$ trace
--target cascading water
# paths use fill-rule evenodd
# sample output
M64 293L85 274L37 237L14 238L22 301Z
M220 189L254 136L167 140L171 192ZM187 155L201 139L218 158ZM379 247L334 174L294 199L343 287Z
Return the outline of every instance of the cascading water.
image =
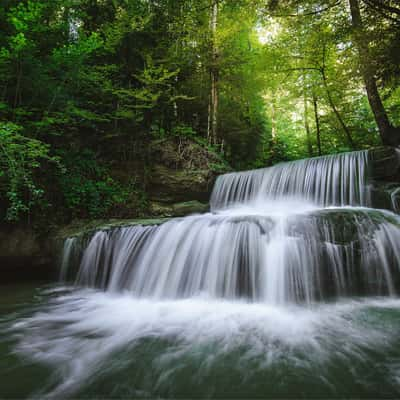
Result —
M146 227L131 227L95 233L84 252L76 280L77 285L101 288L116 292L126 290L139 297L166 298L172 299L193 297L202 293L214 297L233 299L243 297L256 301L280 304L304 301L310 303L317 300L356 294L395 294L395 281L399 275L400 257L400 235L399 222L393 214L365 208L353 208L358 205L369 206L369 192L367 180L368 152L362 151L283 164L270 168L220 176L213 191L211 205L212 213L173 220L160 226ZM68 263L71 246L67 240L64 265Z
M367 183L368 155L367 151L354 152L315 158L280 164L270 168L228 174L218 177L211 199L211 210L217 210L231 205L252 202L262 205L265 201L278 200L289 197L300 198L322 206L370 206L370 191Z
M71 238L65 242L61 276L65 286L43 293L49 300L44 308L11 326L10 330L16 334L15 352L57 373L50 385L38 392L36 396L65 397L274 397L395 397L400 395L400 302L396 296L400 288L400 218L391 212L371 208L368 152L356 152L282 164L269 168L220 176L211 195L211 213L174 219L156 226L136 226L99 230L85 239ZM371 365L379 365L379 371L371 378Z
M84 253L76 279L76 285L102 288L113 292L128 291L139 297L172 299L193 297L205 293L210 297L231 299L243 297L256 301L280 304L306 301L310 303L318 299L358 294L396 294L394 281L400 276L400 231L396 218L390 213L377 213L373 210L344 208L323 210L308 208L299 211L299 204L281 205L281 207L296 207L296 212L286 211L285 215L250 215L248 210L237 209L215 214L194 216L171 221L159 226L147 226L131 227L95 232ZM71 254L69 248L66 257Z

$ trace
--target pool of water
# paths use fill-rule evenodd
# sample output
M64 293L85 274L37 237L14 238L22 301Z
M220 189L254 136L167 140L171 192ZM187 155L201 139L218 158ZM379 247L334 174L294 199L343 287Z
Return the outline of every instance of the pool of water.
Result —
M265 304L215 300L203 296L182 300L166 300L138 299L127 293L116 294L54 285L29 285L1 286L0 322L0 397L11 398L265 398L398 398L400 394L400 300L387 298L351 299L308 307L273 307Z

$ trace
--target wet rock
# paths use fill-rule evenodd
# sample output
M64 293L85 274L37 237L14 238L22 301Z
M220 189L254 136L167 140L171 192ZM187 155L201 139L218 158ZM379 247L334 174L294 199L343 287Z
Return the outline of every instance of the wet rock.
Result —
M400 152L398 149L391 147L384 147L383 146L369 150L369 156L370 164L369 175L371 180L379 182L398 182L400 185Z
M372 239L374 235L382 223L389 222L393 224L399 224L390 215L386 215L379 211L368 209L363 210L357 209L337 209L333 208L320 210L312 213L294 217L289 221L290 233L295 236L304 238L307 240L315 240L321 243L328 243L336 245L357 245L360 240Z
M141 225L144 226L159 225L169 220L169 218L144 218L140 219L120 219L98 220L83 221L83 220L74 221L70 224L59 229L54 234L54 240L63 240L69 237L75 237L88 235L92 235L94 232L108 230L116 228Z
M209 205L205 203L202 203L196 200L192 200L192 201L176 203L171 205L163 203L157 202L151 202L150 207L150 211L151 215L157 216L170 217L181 217L189 215L194 214L204 213L209 211Z
M52 244L51 239L40 235L31 228L23 227L4 227L0 232L0 259L1 283L29 280L38 280L51 279L55 277L55 271L53 262L56 257L56 251Z
M369 153L370 164L369 173L369 180L371 195L371 202L374 208L387 209L399 213L400 211L400 151L391 147L379 147L370 150Z

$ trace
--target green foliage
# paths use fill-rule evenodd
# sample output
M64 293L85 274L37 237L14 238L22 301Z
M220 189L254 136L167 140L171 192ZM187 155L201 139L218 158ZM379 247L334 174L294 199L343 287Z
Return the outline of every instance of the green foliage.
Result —
M44 197L44 191L39 182L38 175L39 169L50 163L58 164L58 158L50 156L49 145L38 140L29 138L23 135L21 126L11 123L0 123L0 180L1 194L5 196L6 209L5 218L10 221L17 221L22 215L30 213L33 207L44 207L48 206Z
M197 132L194 131L192 127L185 125L178 125L173 128L171 134L174 136L185 138L194 138L197 136Z
M86 149L78 153L70 152L61 154L65 168L65 173L59 175L59 181L62 194L65 202L65 206L69 211L73 217L94 218L107 215L111 208L125 202L129 196L129 188L124 188L110 176L106 168L98 163L93 152Z

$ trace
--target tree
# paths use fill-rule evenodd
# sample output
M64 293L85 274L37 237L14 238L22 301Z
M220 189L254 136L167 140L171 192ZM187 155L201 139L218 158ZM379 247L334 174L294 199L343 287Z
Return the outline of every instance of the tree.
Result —
M353 30L353 37L358 49L360 60L360 67L363 77L368 97L369 103L373 112L381 137L383 144L396 146L400 145L400 128L392 126L387 114L380 96L377 85L376 80L375 66L371 59L367 35L364 29L358 0L349 0L349 2L351 13L351 18Z
M212 0L210 8L210 20L211 42L211 58L210 75L211 87L210 94L209 117L208 116L209 124L209 132L208 134L210 143L217 144L218 142L218 105L219 101L218 86L219 75L218 58L217 31L218 20L219 4L219 0Z

